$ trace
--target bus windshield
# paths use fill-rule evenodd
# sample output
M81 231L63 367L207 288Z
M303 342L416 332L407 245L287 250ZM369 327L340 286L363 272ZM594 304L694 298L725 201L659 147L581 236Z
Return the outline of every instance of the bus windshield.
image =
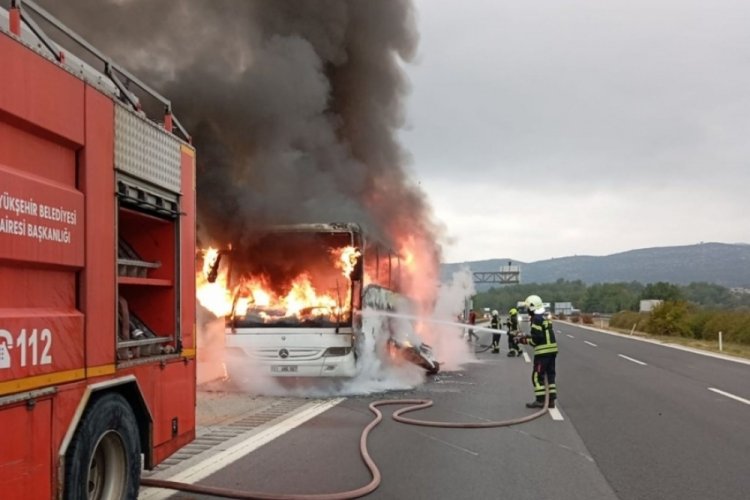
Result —
M353 235L348 232L330 232L280 231L270 233L242 248L233 248L230 281L233 297L231 320L235 327L335 327L352 325L352 282L362 280L355 275L362 266L357 265L362 252L353 245Z

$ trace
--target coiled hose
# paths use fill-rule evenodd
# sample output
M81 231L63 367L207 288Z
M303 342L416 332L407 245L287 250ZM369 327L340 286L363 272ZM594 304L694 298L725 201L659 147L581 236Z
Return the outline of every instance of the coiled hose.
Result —
M360 456L373 477L368 484L359 488L335 493L313 494L277 494L249 491L242 491L224 488L192 484L150 478L141 480L141 485L151 487L170 489L197 494L202 494L225 498L247 500L342 500L358 498L366 495L377 489L381 481L381 474L376 464L369 454L367 447L367 442L370 431L376 427L383 419L382 413L377 407L388 405L411 405L393 412L392 418L397 421L406 424L431 427L450 428L489 428L506 427L531 421L540 417L547 413L549 405L549 387L545 380L545 398L543 408L537 412L518 418L501 421L479 422L447 422L418 420L401 416L401 415L433 406L433 401L426 399L402 399L380 400L372 402L368 407L376 416L363 430L360 437Z

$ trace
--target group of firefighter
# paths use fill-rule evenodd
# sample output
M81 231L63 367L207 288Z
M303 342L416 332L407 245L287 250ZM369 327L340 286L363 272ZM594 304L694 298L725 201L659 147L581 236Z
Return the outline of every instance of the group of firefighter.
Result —
M522 352L520 346L520 338L518 310L514 307L509 310L509 317L505 324L508 329L507 337L508 349L507 356L511 357L522 356ZM494 330L501 330L502 326L500 316L498 310L493 310L490 322L490 327ZM500 353L500 347L501 333L492 333L492 343L491 345L492 353Z
M515 307L510 308L508 319L505 324L507 327L508 357L522 357L521 343L534 347L534 355L532 377L535 399L525 405L529 408L543 408L546 390L545 382L549 388L549 407L554 409L557 396L555 377L555 366L558 349L552 323L547 315L540 297L536 295L530 295L524 302L530 325L530 334L523 334L519 327L519 310ZM499 354L502 324L498 310L492 310L490 322L490 328L499 332L492 334L491 352Z

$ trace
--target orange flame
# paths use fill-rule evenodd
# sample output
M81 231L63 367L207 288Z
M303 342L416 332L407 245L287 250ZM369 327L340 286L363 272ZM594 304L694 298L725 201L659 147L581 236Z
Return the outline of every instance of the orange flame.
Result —
M330 251L337 258L335 266L339 269L341 269L344 276L349 279L353 270L362 254L360 250L352 246L349 246Z
M420 314L428 314L433 307L438 287L439 279L438 271L439 267L439 256L432 241L417 233L405 235L397 241L398 249L401 259L401 292L416 302L419 306Z
M220 253L211 247L204 252L204 261L202 270L197 277L197 296L199 303L219 317L232 315L245 316L251 312L265 321L294 316L300 319L307 317L325 317L333 321L349 311L351 302L350 291L350 274L361 254L360 250L353 247L343 247L331 251L333 268L341 270L346 280L346 285L342 289L330 294L319 293L315 288L310 274L306 272L301 273L292 280L284 292L278 293L265 276L242 276L236 286L229 286L226 268L218 272L215 283L208 283L208 277Z
M208 249L204 251L204 260L202 270L203 273L206 278L207 279L213 267L216 263L219 256L219 250L210 246Z

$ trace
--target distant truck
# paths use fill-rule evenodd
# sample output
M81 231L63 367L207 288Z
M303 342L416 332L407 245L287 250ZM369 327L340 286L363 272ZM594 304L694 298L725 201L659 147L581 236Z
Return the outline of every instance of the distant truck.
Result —
M655 308L662 304L664 300L651 299L646 300L640 300L639 307L639 312L651 312Z
M574 309L571 302L554 302L554 314L559 316L560 315L571 315Z

